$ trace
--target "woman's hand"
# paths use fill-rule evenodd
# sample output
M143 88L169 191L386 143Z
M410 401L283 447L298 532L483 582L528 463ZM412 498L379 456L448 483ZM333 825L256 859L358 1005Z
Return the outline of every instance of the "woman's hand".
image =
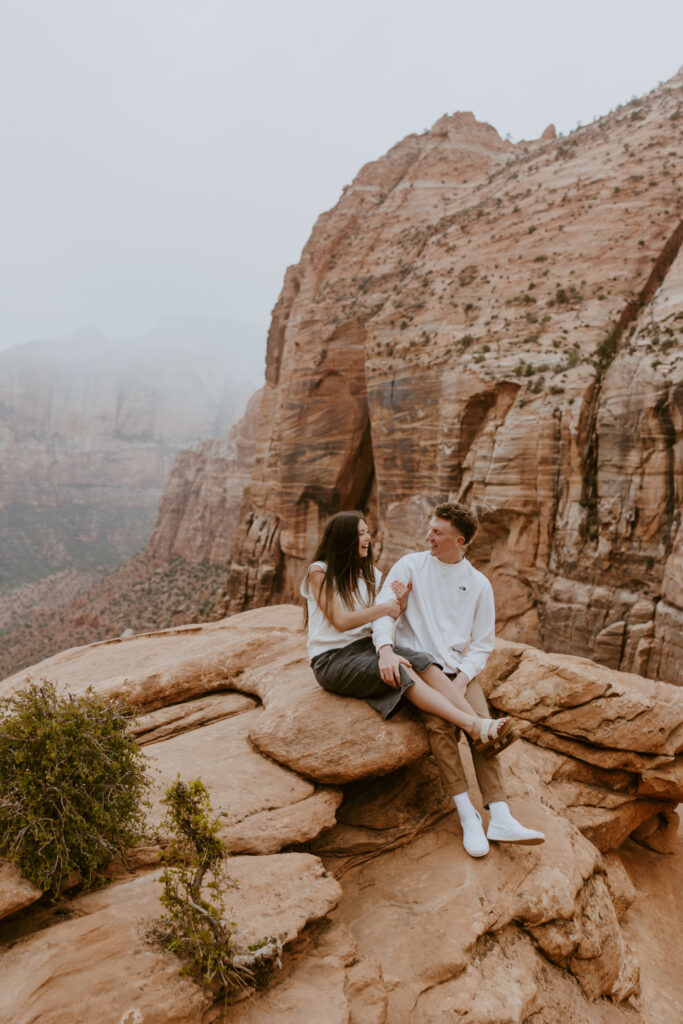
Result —
M382 614L391 616L395 621L400 616L402 609L400 604L397 598L393 598L379 606L383 609Z
M401 612L405 611L409 595L412 588L412 581L407 584L407 585L399 581L393 581L391 584L391 588L395 595L400 607Z

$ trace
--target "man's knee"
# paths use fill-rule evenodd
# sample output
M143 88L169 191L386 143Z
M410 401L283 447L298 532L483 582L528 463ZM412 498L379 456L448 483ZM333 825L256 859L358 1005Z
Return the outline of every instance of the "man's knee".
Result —
M480 717L489 717L490 713L486 699L478 681L474 678L467 686L465 694L466 698L472 707Z
M468 682L462 675L457 675L451 679L451 683L455 690L461 697L465 698L468 688L471 684L471 681Z

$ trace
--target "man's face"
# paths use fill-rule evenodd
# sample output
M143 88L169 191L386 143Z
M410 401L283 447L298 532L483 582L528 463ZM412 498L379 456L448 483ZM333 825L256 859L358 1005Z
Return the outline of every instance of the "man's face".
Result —
M462 556L465 538L450 521L432 516L429 523L426 539L431 555L436 557L445 562L459 561Z

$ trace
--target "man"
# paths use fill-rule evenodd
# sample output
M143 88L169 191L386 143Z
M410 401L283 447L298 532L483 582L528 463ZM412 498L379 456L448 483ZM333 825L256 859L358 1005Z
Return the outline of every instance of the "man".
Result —
M428 551L406 554L391 569L377 598L378 602L390 599L395 580L409 587L406 608L396 624L396 644L426 651L434 657L478 715L487 717L489 713L483 692L475 677L483 668L494 645L495 615L492 587L486 577L471 565L464 553L477 528L477 520L467 506L450 502L437 505L430 520L427 536ZM489 840L532 845L544 842L544 834L524 827L512 815L507 804L501 769L496 756L490 757L472 749L473 763L484 806L490 810L490 822L485 835L481 816L471 803L458 745L458 729L435 715L421 713L429 735L431 748L447 791L453 798L462 823L464 848L472 857L482 857L489 851ZM373 623L373 637L383 680L391 686L399 677L399 666L407 662L393 651L394 621L387 615Z

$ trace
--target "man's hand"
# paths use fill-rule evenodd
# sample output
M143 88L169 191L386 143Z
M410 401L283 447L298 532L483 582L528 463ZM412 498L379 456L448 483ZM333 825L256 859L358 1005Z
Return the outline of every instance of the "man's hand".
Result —
M393 688L398 688L401 682L400 675L399 666L404 665L410 668L410 662L405 658L396 654L390 644L381 647L379 651L379 669L382 681Z
M405 611L409 595L412 588L412 580L407 585L399 581L393 581L391 584L391 588L399 604L401 612Z

